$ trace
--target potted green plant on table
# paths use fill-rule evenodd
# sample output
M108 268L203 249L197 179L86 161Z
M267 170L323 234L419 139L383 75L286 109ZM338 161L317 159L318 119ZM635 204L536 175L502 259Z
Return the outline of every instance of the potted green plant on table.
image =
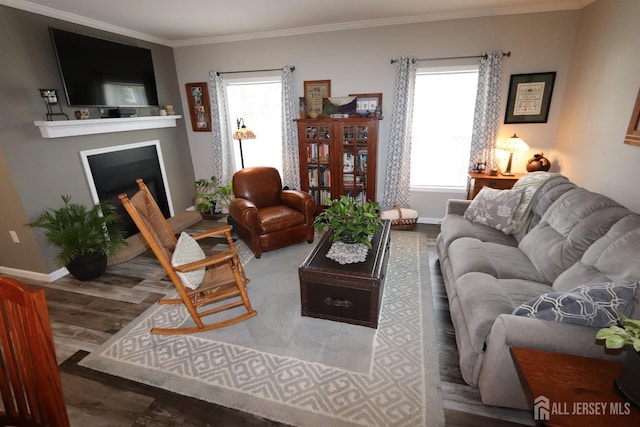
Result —
M49 208L44 212L33 222L27 225L44 229L47 240L59 249L54 260L60 265L66 267L73 276L82 281L91 280L101 276L106 270L108 255L114 255L120 247L126 246L125 233L119 222L120 218L114 206L106 202L101 202L89 208L81 204L71 203L69 195L62 195L63 206L57 209Z
M343 195L341 197L330 202L330 205L326 208L315 218L314 223L319 231L323 231L325 227L329 227L334 233L332 239L335 242L354 243L359 243L371 249L371 239L382 223L379 213L379 204L376 202L368 201L362 202L351 197Z
M194 195L195 209L202 215L204 219L216 219L212 216L222 208L227 207L233 196L233 192L231 187L232 183L230 181L225 185L219 185L219 180L215 175L208 178L203 178L195 181L196 191Z
M606 349L621 349L628 346L624 360L621 375L614 383L618 391L630 402L640 408L640 320L631 319L619 312L619 324L601 329L596 333L596 339L604 340Z

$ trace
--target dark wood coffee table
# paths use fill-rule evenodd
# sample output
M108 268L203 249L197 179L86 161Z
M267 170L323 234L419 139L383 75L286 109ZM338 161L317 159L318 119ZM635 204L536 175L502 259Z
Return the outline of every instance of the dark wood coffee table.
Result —
M372 245L365 262L343 265L325 256L331 246L332 231L326 232L314 249L299 268L302 315L377 328L379 312L382 297L387 264L389 255L390 221L383 221L383 224L372 240Z

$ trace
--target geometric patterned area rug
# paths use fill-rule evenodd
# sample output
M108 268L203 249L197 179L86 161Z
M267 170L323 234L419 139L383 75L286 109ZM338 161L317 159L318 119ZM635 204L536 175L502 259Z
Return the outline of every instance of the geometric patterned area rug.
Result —
M378 329L300 316L298 267L314 247L306 243L267 253L245 264L250 299L258 315L246 321L218 330L188 335L165 336L149 334L151 327L165 324L187 324L191 321L185 310L179 307L154 305L108 341L80 362L82 366L261 416L275 421L298 426L444 426L444 420L435 337L426 238L419 232L391 231L391 246Z

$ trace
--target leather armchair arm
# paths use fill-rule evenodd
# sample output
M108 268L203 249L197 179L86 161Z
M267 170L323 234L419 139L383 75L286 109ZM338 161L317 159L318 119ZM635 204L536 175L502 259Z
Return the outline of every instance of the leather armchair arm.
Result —
M285 190L281 192L281 199L282 203L298 211L303 213L307 219L309 218L313 219L313 214L315 207L315 203L312 197L307 193L302 191L294 190Z
M231 216L245 228L251 230L258 230L258 223L257 216L258 210L254 203L246 199L240 198L234 198L229 205L229 212Z

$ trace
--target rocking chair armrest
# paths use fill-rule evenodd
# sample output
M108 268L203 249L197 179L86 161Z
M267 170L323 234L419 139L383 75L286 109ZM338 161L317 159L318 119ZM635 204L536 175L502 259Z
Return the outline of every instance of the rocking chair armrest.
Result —
M174 270L181 272L187 272L199 269L208 266L220 264L236 257L236 250L227 250L226 251L207 257L207 258L189 263L179 265L174 267Z
M223 226L219 227L203 232L196 234L192 236L195 240L199 240L203 238L209 237L222 234L228 235L230 236L231 231L232 227L229 225L225 225L227 226Z

